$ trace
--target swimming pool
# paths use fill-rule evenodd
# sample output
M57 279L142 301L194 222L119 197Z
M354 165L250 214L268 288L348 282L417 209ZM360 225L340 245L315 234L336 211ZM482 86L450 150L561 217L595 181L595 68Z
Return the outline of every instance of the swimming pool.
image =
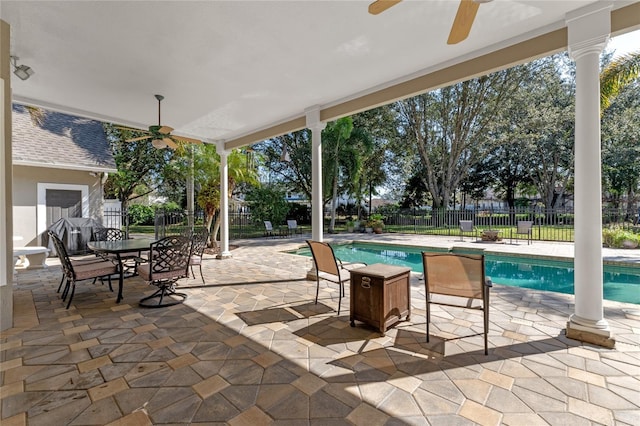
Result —
M485 254L485 273L494 283L540 290L574 294L574 277L573 262L526 257ZM393 264L410 267L414 272L423 273L421 251L445 252L449 250L429 247L423 248L362 243L352 244L331 244L337 257L346 262L362 261L368 264L379 263ZM623 266L604 265L604 299L640 304L640 268ZM295 251L295 254L311 256L309 249L305 247ZM455 253L479 253L476 251L454 250Z

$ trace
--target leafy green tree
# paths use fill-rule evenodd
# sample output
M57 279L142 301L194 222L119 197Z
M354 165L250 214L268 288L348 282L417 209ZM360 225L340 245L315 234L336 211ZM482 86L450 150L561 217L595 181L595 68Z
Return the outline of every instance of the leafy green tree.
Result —
M424 179L423 180L424 166L419 162L414 169L414 173L407 179L402 196L402 200L400 204L402 208L415 208L424 206L431 200L429 192Z
M114 197L120 200L122 204L122 209L126 211L131 200L148 195L163 185L163 171L174 155L170 149L157 149L153 147L149 140L145 140L134 142L126 142L126 140L144 135L144 133L119 128L110 124L103 124L118 170L116 174L110 174L105 185L105 195Z
M332 200L336 200L342 194L351 195L360 179L364 161L371 150L372 140L366 129L354 127L352 117L347 117L327 124L322 134L323 144L322 158L323 170L323 205ZM255 149L260 152L264 160L264 166L267 171L269 183L279 183L289 191L304 194L310 201L312 189L311 156L311 134L307 129L277 137L255 145ZM285 151L289 157L286 162L282 157ZM336 207L334 202L331 207Z
M262 164L269 184L281 184L286 190L304 195L307 200L311 200L312 177L311 162L311 133L307 128L303 130L272 138L254 145L255 150L263 160ZM323 196L323 203L329 199L329 195ZM288 158L282 158L286 151ZM325 189L325 194L331 194Z
M331 219L328 232L333 232L335 228L336 209L339 196L343 194L350 194L354 193L363 170L363 162L372 148L372 140L368 132L362 127L354 127L353 120L350 116L328 123L322 135L323 145L323 171L327 171L323 176L323 186L331 189Z
M346 193L356 199L358 221L362 218L361 209L365 195L369 197L369 208L371 208L371 196L377 193L377 188L384 184L388 189L404 179L390 179L390 177L399 177L403 176L399 166L391 157L390 147L395 141L396 136L394 116L392 108L388 105L360 113L353 116L354 128L360 134L364 135L362 155L362 171L347 181Z
M469 168L477 161L487 155L492 147L487 132L490 123L500 112L504 99L517 87L524 75L518 68L512 68L436 90L395 103L400 133L405 148L417 153L424 171L422 177L424 185L431 195L434 208L447 207L454 192L468 173Z
M611 104L615 98L626 86L637 80L640 73L640 51L636 51L619 57L609 63L601 72L600 77L601 96L600 97L602 110L606 110Z
M289 211L289 205L285 198L285 191L274 185L266 185L252 188L247 194L245 198L251 210L251 215L254 221L258 224L262 224L263 221L271 221L274 226L284 223Z
M604 192L608 193L613 207L620 207L626 198L627 204L627 213L631 218L635 213L637 196L640 192L640 123L638 119L640 115L640 83L626 86L603 113L602 122L602 158L603 184Z
M511 132L510 136L523 155L518 158L523 159L525 167L530 172L530 177L542 199L542 203L548 208L554 208L570 185L573 178L574 162L573 154L575 119L574 113L575 97L573 66L566 53L537 60L529 66L535 70L517 89L522 102L517 102L512 105L519 112L510 121Z
M208 144L196 145L193 150L194 178L196 186L200 187L196 199L197 204L205 210L205 225L211 232L211 241L217 241L220 227L220 215L215 216L220 207L220 157L217 153L215 145ZM237 185L241 183L258 184L257 171L253 163L247 160L247 152L240 150L234 150L227 156L228 174L228 197L231 197ZM213 222L213 231L211 229ZM216 218L215 223L212 221Z

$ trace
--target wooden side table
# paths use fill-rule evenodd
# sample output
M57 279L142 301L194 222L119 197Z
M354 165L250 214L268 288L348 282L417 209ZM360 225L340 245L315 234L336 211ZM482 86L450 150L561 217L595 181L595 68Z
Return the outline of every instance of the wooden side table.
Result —
M389 327L400 321L402 316L406 315L406 320L410 319L410 268L383 264L375 264L364 267L350 270L350 326L355 327L355 319L377 328L383 336Z

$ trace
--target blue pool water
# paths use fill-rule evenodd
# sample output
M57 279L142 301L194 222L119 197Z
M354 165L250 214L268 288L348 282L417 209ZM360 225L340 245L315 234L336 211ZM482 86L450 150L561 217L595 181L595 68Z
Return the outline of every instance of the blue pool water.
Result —
M494 283L540 290L574 294L574 276L573 263L565 261L498 255L485 255L485 273ZM440 252L446 252L446 249L411 247L353 243L355 244L333 245L336 256L345 262L385 263L410 267L414 272L423 273L421 251ZM640 267L604 265L604 298L610 300L640 304ZM305 247L296 251L296 254L311 256L309 249Z

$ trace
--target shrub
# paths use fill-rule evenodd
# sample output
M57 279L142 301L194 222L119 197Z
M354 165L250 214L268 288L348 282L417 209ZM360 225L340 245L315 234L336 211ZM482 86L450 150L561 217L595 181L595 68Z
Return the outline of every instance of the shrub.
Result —
M135 204L129 205L128 211L130 224L139 225L153 225L155 217L155 212L153 208L149 206Z
M245 199L248 203L253 221L257 224L262 225L263 221L271 221L274 226L285 223L287 213L289 212L289 204L285 199L285 195L284 191L269 187L255 187L248 192Z
M311 224L311 216L310 209L305 205L297 203L289 203L289 210L287 214L287 219L295 219L298 224Z
M632 232L617 228L606 228L602 230L603 236L603 245L607 247L614 248L634 248L624 245L629 243L633 246L637 247L640 243L640 234L635 234Z
M367 222L366 226L372 228L382 228L384 227L384 223L383 218L385 217L381 214L372 214L369 218Z

